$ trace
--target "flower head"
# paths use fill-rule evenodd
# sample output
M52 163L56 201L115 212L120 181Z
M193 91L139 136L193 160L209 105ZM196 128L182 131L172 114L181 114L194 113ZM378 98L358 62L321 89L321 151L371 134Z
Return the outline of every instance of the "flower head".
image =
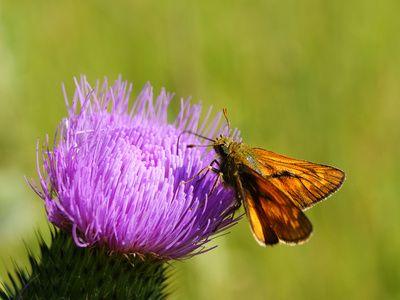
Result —
M38 171L41 189L37 189L39 196L44 200L49 221L59 227L71 231L76 245L83 247L93 245L104 246L113 251L128 253L150 254L165 259L186 257L206 250L204 244L210 240L211 236L235 223L233 206L235 202L233 191L220 184L210 193L217 176L212 172L198 175L199 171L213 160L215 153L204 147L188 148L187 144L202 143L196 136L181 133L187 129L211 137L217 133L219 116L209 122L208 115L200 125L201 106L182 100L180 111L175 121L170 124L167 119L167 108L173 96L163 89L154 102L152 86L146 85L132 106L129 102L131 86L119 79L110 87L106 81L92 88L84 77L76 85L76 91L71 104L67 103L68 115L61 123L53 146L44 150L38 160Z

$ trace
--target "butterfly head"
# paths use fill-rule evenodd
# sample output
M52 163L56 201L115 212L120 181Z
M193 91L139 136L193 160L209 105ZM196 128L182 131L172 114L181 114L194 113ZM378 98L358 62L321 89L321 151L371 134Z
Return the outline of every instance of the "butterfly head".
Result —
M219 156L223 158L227 156L231 153L231 147L230 147L233 142L233 139L227 136L220 135L220 136L215 139L213 145L213 147L215 151Z

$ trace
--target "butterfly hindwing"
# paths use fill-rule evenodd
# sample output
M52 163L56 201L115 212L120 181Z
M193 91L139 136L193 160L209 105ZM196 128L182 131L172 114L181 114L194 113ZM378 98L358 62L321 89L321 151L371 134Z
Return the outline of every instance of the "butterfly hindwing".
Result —
M247 215L250 221L253 233L260 244L271 245L275 244L279 241L292 244L300 243L308 239L312 231L312 227L311 223L301 210L301 209L294 205L290 198L268 181L255 172L249 171L241 174L245 196L244 201Z
M272 229L267 220L264 211L258 207L255 202L254 199L250 193L246 193L246 196L244 204L247 216L249 220L252 231L255 238L259 244L264 246L267 245L273 245L278 243L279 239L275 233Z

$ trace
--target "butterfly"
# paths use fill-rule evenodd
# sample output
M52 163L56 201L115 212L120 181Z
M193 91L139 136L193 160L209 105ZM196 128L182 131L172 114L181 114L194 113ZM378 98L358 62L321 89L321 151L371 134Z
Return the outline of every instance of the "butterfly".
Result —
M219 159L212 162L217 164L218 168L211 167L212 170L220 174L224 183L234 188L237 200L237 208L243 205L254 236L260 245L272 245L280 243L297 244L304 242L309 238L313 230L311 222L303 212L339 189L345 178L345 173L337 168L329 166L292 158L259 148L253 148L229 136L221 135L214 139L205 138L209 140ZM225 108L223 111L229 128L230 128Z

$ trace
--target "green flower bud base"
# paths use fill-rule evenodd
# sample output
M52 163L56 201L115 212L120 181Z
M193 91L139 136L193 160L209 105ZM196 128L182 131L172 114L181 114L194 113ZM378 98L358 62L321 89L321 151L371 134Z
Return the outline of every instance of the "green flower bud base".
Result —
M163 262L152 259L145 259L132 255L111 254L103 249L95 248L77 248L70 235L60 230L51 230L52 243L49 247L40 236L40 260L36 259L30 251L29 258L32 270L30 273L17 267L14 276L9 275L11 284L3 284L4 291L0 291L0 298L5 299L166 299L166 268Z

